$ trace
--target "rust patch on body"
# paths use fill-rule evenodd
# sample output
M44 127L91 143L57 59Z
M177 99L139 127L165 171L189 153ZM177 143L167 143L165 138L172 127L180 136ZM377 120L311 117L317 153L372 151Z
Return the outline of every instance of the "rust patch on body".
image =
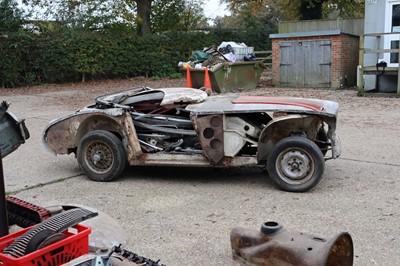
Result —
M196 130L198 135L199 141L201 145L205 155L209 159L212 164L216 164L220 162L224 157L224 143L223 120L223 115L209 115L211 116L197 117L193 117L196 121Z

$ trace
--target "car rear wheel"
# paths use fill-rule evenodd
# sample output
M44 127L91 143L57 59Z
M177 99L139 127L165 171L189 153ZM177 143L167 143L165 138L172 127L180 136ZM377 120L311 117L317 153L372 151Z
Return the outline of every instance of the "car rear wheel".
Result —
M323 155L319 147L312 141L306 138L297 136L283 139L277 143L272 151L269 155L267 161L267 168L269 176L278 187L283 190L293 192L304 192L309 190L318 184L323 174L325 164Z
M110 132L101 130L97 130L88 133L82 138L77 151L77 159L80 166L85 175L92 180L97 181L112 181L119 177L125 168L127 163L127 157L121 141L115 135Z

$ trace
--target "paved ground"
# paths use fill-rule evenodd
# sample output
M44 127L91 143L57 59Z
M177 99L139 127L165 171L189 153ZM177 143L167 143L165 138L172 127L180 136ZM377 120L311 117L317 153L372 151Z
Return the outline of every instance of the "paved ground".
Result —
M10 110L25 120L32 136L27 143L3 160L5 174L6 190L19 198L44 206L49 206L58 203L73 203L90 206L109 214L117 220L126 232L128 249L142 255L157 259L168 265L234 265L231 256L229 235L232 228L238 226L257 230L263 222L270 220L279 222L289 229L331 238L342 231L347 231L352 235L355 249L355 265L400 265L400 193L400 160L399 156L400 144L400 98L359 98L353 90L336 91L326 90L261 88L247 93L269 95L287 95L324 98L338 101L341 107L338 128L342 141L343 151L341 159L328 162L323 179L311 192L299 194L283 192L276 189L268 179L265 173L257 169L215 170L207 169L155 167L149 168L130 167L118 181L110 183L98 183L90 181L82 175L74 156L55 156L45 151L41 143L41 132L49 121L75 110L86 103L90 103L94 95L105 90L116 90L119 86L107 85L102 87L92 84L80 87L76 85L6 91L0 91L1 99L11 102ZM125 82L130 85L143 85L134 80Z

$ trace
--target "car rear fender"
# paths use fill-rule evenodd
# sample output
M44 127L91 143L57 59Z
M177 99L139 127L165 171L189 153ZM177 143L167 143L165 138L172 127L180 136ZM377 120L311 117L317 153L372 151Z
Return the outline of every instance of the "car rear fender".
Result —
M132 120L132 118L129 113L125 112L117 116L111 116L101 112L94 112L86 113L82 112L74 115L50 125L45 131L44 136L44 141L47 147L56 154L68 154L72 152L75 152L81 140L88 132L96 130L105 130L113 133L120 138L127 152L129 160L138 156L142 153L140 146Z
M80 141L88 132L96 130L103 130L111 132L120 138L127 153L128 158L127 159L128 161L142 154L142 152L131 116L127 111L120 116L110 116L102 114L94 115L86 119L79 127L76 135L75 142L75 148L79 145Z
M258 150L257 159L259 163L266 160L266 159L276 143L282 139L296 134L305 136L310 139L314 140L322 124L322 119L318 116L312 115L292 114L287 115L274 117L261 132L258 143Z

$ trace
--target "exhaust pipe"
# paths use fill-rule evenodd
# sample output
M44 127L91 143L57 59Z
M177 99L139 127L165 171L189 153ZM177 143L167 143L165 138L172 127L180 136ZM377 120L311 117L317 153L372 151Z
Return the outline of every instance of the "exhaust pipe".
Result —
M232 230L230 235L233 258L242 265L251 265L270 266L274 265L285 266L353 266L353 244L352 239L349 233L345 232L340 233L329 240L325 238L288 230L278 223L273 221L268 221L261 225L261 230L251 230L237 227Z

